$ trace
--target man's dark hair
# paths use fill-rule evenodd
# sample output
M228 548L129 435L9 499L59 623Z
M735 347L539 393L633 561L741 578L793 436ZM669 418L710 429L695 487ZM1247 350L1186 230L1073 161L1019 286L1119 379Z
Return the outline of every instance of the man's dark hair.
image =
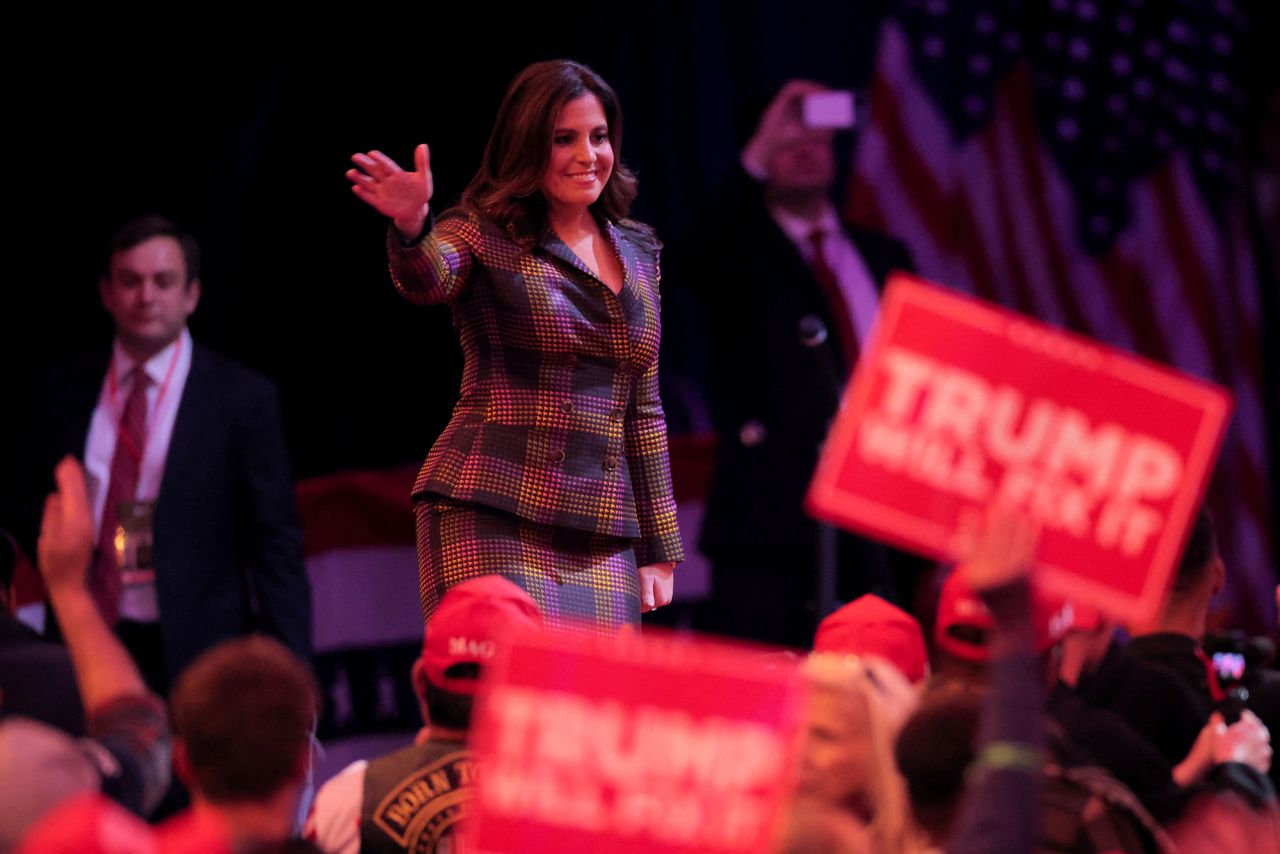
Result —
M158 215L146 215L123 223L113 234L110 240L105 261L104 276L110 276L110 266L112 257L117 253L129 250L148 240L158 237L170 237L178 242L184 257L188 285L200 276L200 248L193 236L183 230L173 221L166 217Z
M179 675L170 700L174 737L183 741L197 788L212 803L231 803L267 799L297 777L301 764L309 751L317 713L319 692L312 673L287 649L274 639L258 636L229 640L204 653Z
M1197 513L1174 578L1173 587L1174 592L1184 592L1194 588L1204 577L1213 560L1219 554L1216 534L1211 515L1206 505L1202 504Z
M432 684L429 680L425 680L425 693L424 698L431 724L448 729L466 731L470 728L474 698L470 695L449 691ZM446 677L452 679L479 679L480 667L477 663L460 663L449 666L444 673Z
M949 834L964 787L966 773L974 758L974 743L981 715L983 688L964 679L941 679L931 684L920 706L899 733L895 747L895 760L906 782L912 808L918 823L936 843L944 841Z

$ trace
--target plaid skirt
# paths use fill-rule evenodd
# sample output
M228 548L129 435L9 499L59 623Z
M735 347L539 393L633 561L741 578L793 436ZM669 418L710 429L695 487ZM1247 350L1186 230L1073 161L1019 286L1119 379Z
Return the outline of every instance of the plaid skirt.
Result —
M488 574L500 574L521 586L540 605L546 625L584 628L611 635L624 625L640 625L640 595L636 561L630 539L535 523L497 509L438 496L430 496L415 504L420 593L424 620L429 620L445 591L464 580Z

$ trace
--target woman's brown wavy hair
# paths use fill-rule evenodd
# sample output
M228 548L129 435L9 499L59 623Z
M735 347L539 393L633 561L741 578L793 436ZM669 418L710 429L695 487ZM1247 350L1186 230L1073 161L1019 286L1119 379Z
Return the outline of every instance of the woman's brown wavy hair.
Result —
M613 172L592 209L606 219L615 222L624 220L637 193L637 178L621 161L622 115L618 99L611 87L590 68L570 60L550 60L529 65L514 79L501 104L478 171L462 196L462 208L498 223L525 251L534 245L547 222L547 206L539 187L550 159L550 150L556 121L563 107L570 101L588 93L598 97L606 118L614 159Z

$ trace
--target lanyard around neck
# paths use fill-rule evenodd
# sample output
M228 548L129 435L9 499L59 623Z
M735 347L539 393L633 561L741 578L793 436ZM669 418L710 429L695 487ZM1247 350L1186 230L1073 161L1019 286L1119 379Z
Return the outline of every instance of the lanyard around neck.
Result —
M141 464L150 431L146 424L149 419L144 419L144 430L140 446L136 445L133 437L124 428L123 422L125 414L122 407L118 404L119 380L117 366L118 359L113 359L108 376L108 384L111 410L115 415L117 442L123 439L129 452ZM180 336L176 341L164 378L157 394L154 410L158 412L168 390L182 351L183 340ZM133 382L141 382L141 375L145 373L145 362L137 362L133 370Z

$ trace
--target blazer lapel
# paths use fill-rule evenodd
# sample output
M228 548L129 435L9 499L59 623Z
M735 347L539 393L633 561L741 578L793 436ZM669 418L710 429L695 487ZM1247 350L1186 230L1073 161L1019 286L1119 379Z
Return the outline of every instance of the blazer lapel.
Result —
M611 247L621 261L624 272L623 291L627 290L627 284L636 282L638 274L638 260L635 249L631 244L621 233L613 222L606 222L604 233Z
M551 228L547 228L544 233L539 245L543 249L549 254L575 269L585 274L594 281L599 282L598 278L592 272L582 261L559 237Z
M63 385L68 402L66 410L71 416L58 425L59 446L63 453L72 453L79 459L83 460L93 414L98 402L110 366L112 351L108 349L102 353L95 352L78 365L73 377Z
M634 250L612 222L606 220L602 225L601 233L610 248L620 260L624 274L622 292L627 292L627 284L636 280L638 262ZM539 245L549 254L588 276L593 282L607 288L599 278L559 237L551 228L546 228Z
M192 458L198 453L197 440L201 425L213 423L217 415L208 411L212 397L208 392L211 380L207 354L199 345L193 343L191 364L175 419L161 483L160 493L161 497L199 467Z

